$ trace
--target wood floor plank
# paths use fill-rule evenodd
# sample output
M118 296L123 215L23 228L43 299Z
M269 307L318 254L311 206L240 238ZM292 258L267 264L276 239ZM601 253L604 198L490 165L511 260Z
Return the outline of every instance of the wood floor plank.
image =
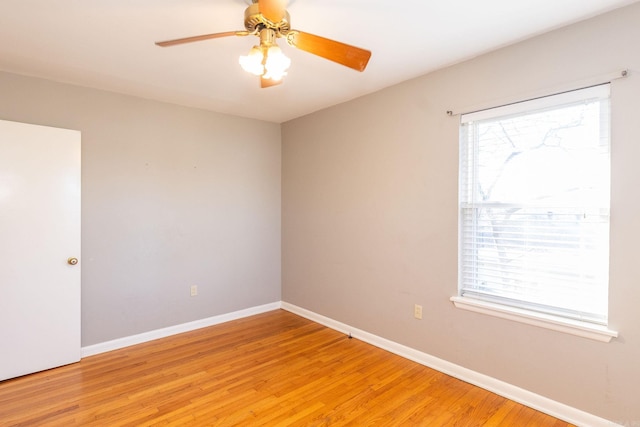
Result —
M395 426L538 426L569 427L569 424L327 328L283 310L270 312L86 358L76 364L0 382L0 427L31 426L235 426L352 426L372 425Z

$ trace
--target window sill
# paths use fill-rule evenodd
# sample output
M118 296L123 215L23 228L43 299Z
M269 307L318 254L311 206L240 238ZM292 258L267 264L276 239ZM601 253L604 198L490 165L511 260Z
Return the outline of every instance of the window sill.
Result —
M477 300L471 298L455 296L450 298L456 308L462 309L518 322L553 330L603 342L610 342L612 338L618 337L618 332L610 330L606 326L602 326L580 321L562 318L556 316L533 312L527 310L509 307L493 303Z

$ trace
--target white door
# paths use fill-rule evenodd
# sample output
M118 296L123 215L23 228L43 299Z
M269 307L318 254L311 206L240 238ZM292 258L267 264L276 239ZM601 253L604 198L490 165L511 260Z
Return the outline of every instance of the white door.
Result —
M5 121L0 121L0 380L14 377L71 363L80 359L80 132ZM79 261L74 265L73 257Z

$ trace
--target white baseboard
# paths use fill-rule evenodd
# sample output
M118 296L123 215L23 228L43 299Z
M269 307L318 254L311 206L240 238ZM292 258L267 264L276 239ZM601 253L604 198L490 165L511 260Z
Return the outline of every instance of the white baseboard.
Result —
M534 409L578 426L601 427L622 427L615 423L515 386L414 349L358 329L286 302L281 302L281 308L338 331L380 348L469 383Z
M276 310L281 308L281 302L276 302L267 304L207 318L174 326L164 328L122 338L84 347L81 350L81 356L86 357L118 349L150 341L157 339L206 327L270 311Z

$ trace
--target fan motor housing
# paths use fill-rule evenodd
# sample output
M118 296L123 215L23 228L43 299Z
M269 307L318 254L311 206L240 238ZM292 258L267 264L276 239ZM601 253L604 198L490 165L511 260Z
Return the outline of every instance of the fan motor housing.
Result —
M277 23L272 22L265 18L260 12L258 3L254 3L245 10L244 24L247 31L252 32L266 27L277 31L278 32L286 32L290 30L290 15L286 10L282 20Z

